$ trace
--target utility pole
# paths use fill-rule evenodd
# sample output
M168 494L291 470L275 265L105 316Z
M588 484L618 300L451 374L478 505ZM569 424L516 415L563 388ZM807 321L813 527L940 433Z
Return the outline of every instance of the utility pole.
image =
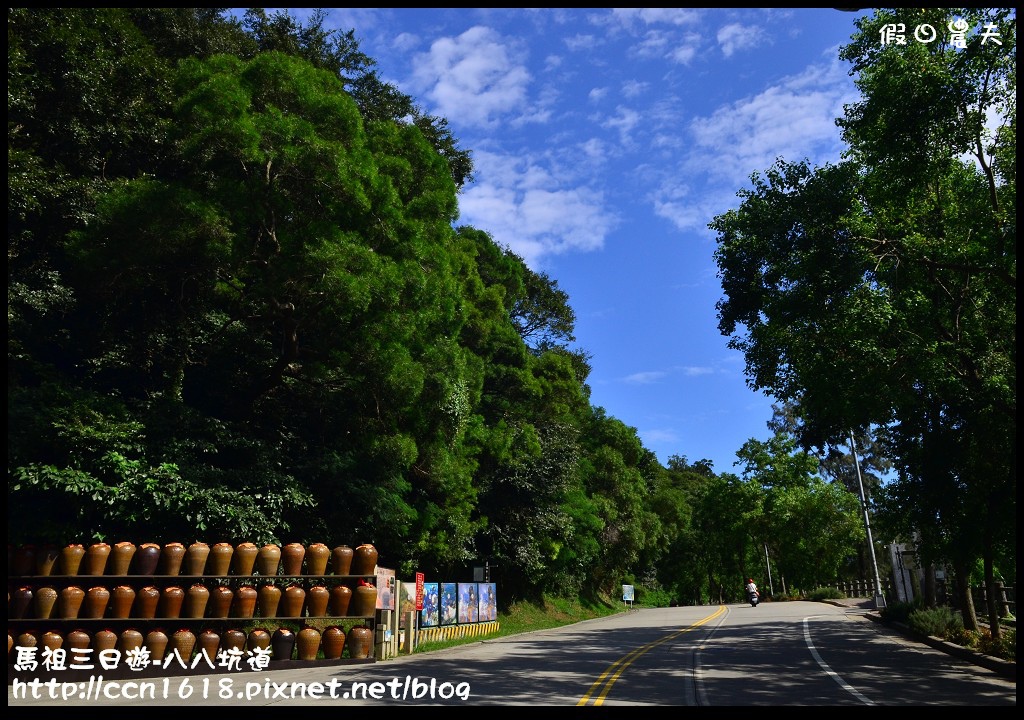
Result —
M866 532L874 572L875 588L875 606L877 610L885 607L885 599L880 579L873 541L865 492L852 427L849 432L850 445L855 464Z
M774 596L774 591L772 581L767 543L763 543L765 553L767 573L768 575L769 587L770 595Z

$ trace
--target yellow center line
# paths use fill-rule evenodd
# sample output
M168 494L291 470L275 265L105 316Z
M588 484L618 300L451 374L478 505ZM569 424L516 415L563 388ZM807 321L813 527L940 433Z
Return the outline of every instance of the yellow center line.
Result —
M630 666L636 659L650 650L664 643L672 640L716 618L726 611L726 606L720 606L716 612L698 621L687 627L679 629L664 637L634 650L615 662L605 671L599 677L577 704L577 706L586 706L591 698L603 685L604 689L593 701L594 706L601 706L614 684L626 668Z

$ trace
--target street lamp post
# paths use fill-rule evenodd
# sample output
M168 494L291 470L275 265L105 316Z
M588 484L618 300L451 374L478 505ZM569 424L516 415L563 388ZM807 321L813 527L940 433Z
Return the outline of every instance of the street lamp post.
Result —
M851 451L855 462L859 491L867 537L874 572L875 588L875 594L874 598L876 609L885 608L885 601L879 574L871 529L868 509L858 457L855 445L854 435L851 428L849 434Z

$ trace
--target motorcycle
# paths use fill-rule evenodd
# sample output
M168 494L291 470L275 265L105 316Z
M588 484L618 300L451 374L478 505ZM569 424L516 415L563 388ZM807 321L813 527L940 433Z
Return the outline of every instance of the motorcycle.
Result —
M756 607L759 602L759 594L756 592L748 592L748 598L750 603L752 607Z

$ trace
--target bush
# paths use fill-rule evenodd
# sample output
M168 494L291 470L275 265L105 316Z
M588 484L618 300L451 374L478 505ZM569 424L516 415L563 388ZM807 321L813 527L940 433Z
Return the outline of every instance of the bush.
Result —
M949 641L965 647L975 649L979 646L980 638L980 633L962 627L949 629L945 639Z
M830 587L820 587L810 591L807 595L807 599L814 601L820 601L832 599L842 599L847 597L846 594L836 588Z
M900 622L905 624L909 623L910 614L916 610L920 609L922 606L920 599L916 599L908 602L898 602L889 604L881 610L880 614L883 620L889 622Z
M978 650L983 653L1009 660L1015 661L1016 633L1014 628L1003 629L998 640L995 640L988 629L983 629L980 634L978 645Z
M908 615L908 624L915 631L931 636L946 638L950 633L963 628L962 621L958 613L947 607L938 607L936 608L922 608L914 610Z
M651 589L641 586L635 588L635 605L640 605L646 607L670 607L672 602L672 597L669 592L661 588Z

